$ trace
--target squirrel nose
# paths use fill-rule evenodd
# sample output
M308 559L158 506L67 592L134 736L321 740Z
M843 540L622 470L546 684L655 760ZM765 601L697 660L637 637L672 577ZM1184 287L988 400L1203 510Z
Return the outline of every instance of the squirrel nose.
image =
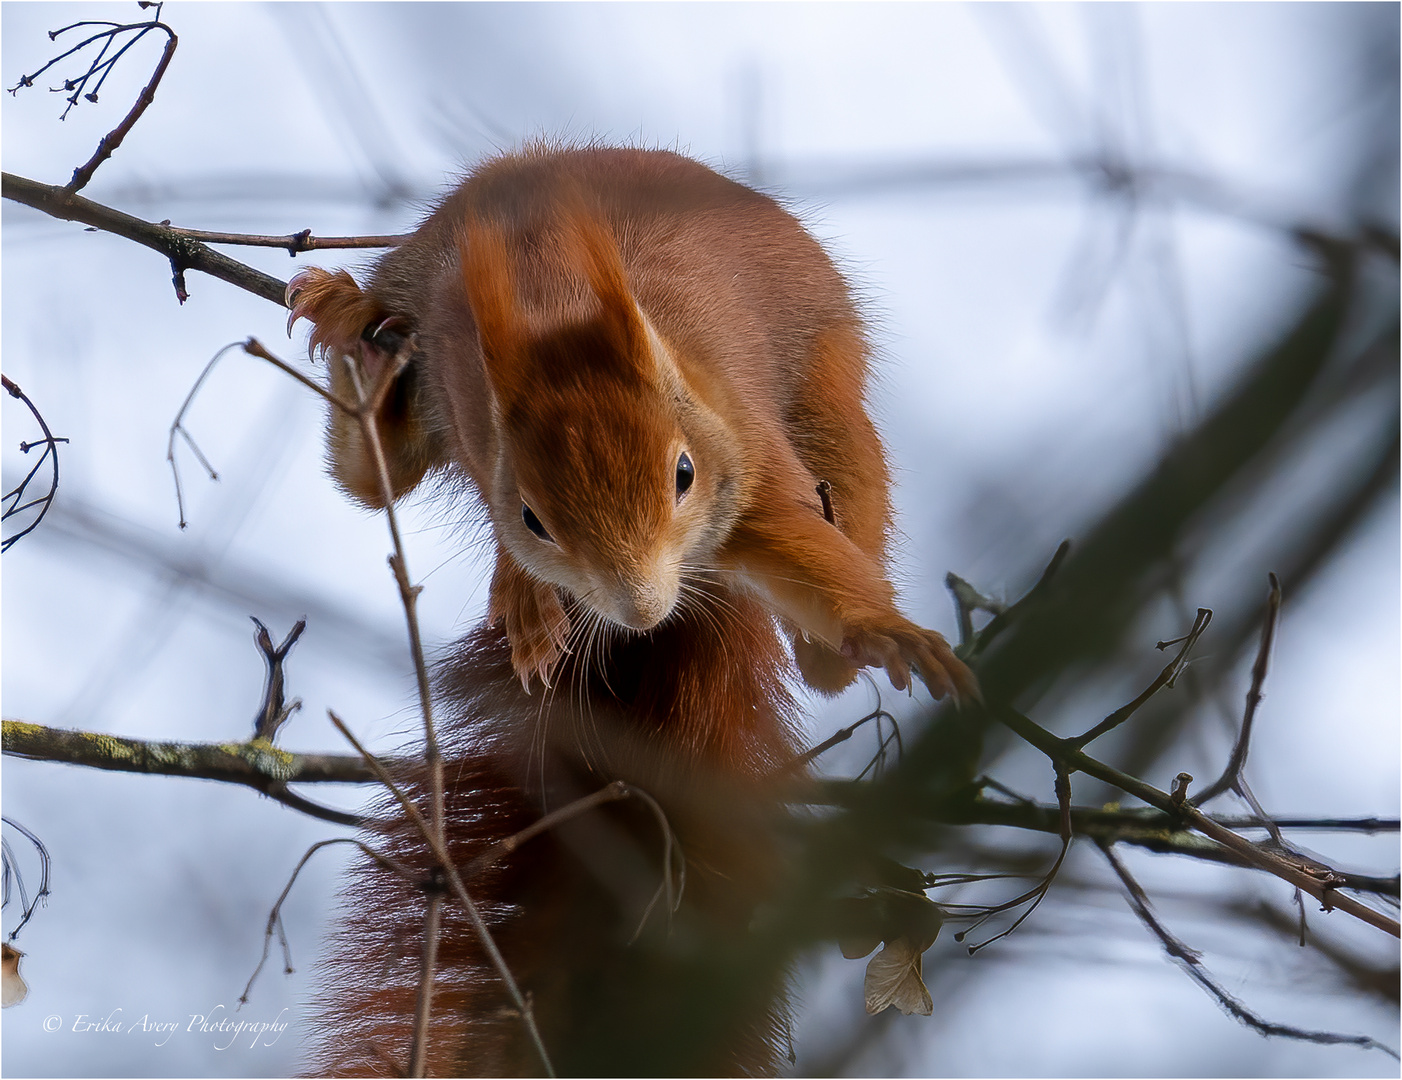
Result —
M651 629L661 622L671 613L676 601L677 588L655 578L621 579L614 595L616 622L635 630L643 631Z

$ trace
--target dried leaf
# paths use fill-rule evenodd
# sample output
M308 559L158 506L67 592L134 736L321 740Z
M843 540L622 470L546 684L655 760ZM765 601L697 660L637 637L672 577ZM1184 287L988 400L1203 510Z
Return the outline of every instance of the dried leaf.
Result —
M906 1015L917 1014L928 1016L933 1012L932 1000L923 980L921 972L921 959L924 949L929 946L905 937L887 943L872 959L868 965L864 984L866 1011L871 1014L876 1014L893 1005Z
M0 970L3 976L0 980L0 1006L7 1008L23 1001L28 993L28 987L19 973L19 963L23 953L4 942L0 947Z

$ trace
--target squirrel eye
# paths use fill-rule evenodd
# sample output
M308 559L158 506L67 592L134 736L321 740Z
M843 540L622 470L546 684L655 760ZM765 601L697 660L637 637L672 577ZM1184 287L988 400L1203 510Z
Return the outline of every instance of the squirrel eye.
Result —
M542 540L553 542L553 540L539 519L529 506L522 502L522 519L529 530Z
M676 493L679 501L692 485L695 475L695 467L688 453L683 452L678 460L676 470Z

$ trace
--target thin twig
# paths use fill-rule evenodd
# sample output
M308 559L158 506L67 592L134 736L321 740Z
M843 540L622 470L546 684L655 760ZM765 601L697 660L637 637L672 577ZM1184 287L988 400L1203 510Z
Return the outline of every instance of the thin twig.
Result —
M290 256L316 250L337 250L393 247L403 243L411 234L317 237L308 229L284 235L248 234L190 229L171 226L170 231L178 237L208 244L276 248L286 250Z
M267 350L256 338L250 338L241 344L245 352L270 363L321 397L334 407L342 410L353 417L357 412L356 406L351 404Z
M215 366L231 349L240 348L246 353L270 363L336 407L354 416L356 408L270 352L254 337L241 342L231 343L221 348L206 365L188 393L169 430L167 459L172 471L177 498L179 526L183 531L187 526L183 496L183 487L174 454L175 441L178 435L191 450L212 480L218 481L219 476L183 423L184 416Z
M1068 741L1079 749L1122 724L1160 689L1166 686L1171 687L1186 663L1188 654L1212 620L1212 610L1199 607L1192 630L1182 638L1166 643L1158 643L1162 646L1181 643L1180 650L1170 663L1164 667L1156 679L1137 697L1112 713L1099 723L1080 736Z
M414 663L425 736L424 757L430 773L431 792L430 819L442 844L443 811L442 764L433 717L432 698L421 633L417 617L417 599L422 587L412 584L401 534L394 508L395 497L378 428L377 416L393 384L406 367L415 347L415 340L411 337L405 340L390 362L385 365L374 388L367 395L361 383L358 368L350 356L344 357L357 399L357 407L352 414L358 422L374 462L381 489L381 496L394 549L388 561L397 583L405 613L411 653Z
M795 757L792 761L776 769L774 775L778 777L798 772L828 750L850 739L859 728L872 721L889 720L895 727L899 738L899 728L894 718L879 705L877 708L850 725L836 732L822 742Z
M168 38L165 48L151 78L126 116L113 130L103 137L91 159L76 170L65 190L71 194L86 186L99 166L119 147L136 122L154 100L156 90L170 63L178 43L178 37L169 26L159 21L161 5L157 5L156 18L148 25L148 29L158 29L165 32ZM148 32L143 30L138 38Z
M1032 604L1040 597L1067 557L1071 546L1070 540L1064 540L1059 546L1037 581L1027 593L1014 604L999 611L989 623L975 636L968 648L963 650L963 658L967 661L975 659L982 654L993 641Z
M1399 1056L1395 1050L1368 1036L1312 1031L1261 1019L1218 985L1202 966L1200 954L1187 946L1167 929L1154 915L1146 893L1117 857L1109 844L1101 842L1100 848L1124 886L1129 903L1141 921L1158 939L1170 957L1174 959L1193 980L1218 1002L1220 1006L1234 1018L1265 1036L1277 1036L1326 1045L1345 1044L1380 1050L1395 1058Z
M676 910L685 884L685 859L665 814L653 798L644 791L622 781L615 781L600 790L576 800L545 815L529 826L495 844L463 867L464 876L471 877L508 855L533 838L608 803L634 797L646 803L657 819L664 839L663 866L663 880L645 910L633 940L639 935L660 897L667 896L669 913ZM680 883L674 898L671 883L679 875ZM678 868L673 866L674 848L679 862Z
M876 725L878 744L877 749L855 779L861 781L870 773L884 772L888 767L887 751L893 742L896 747L896 761L898 765L904 756L904 745L900 726L894 717L884 713L877 714ZM883 732L883 720L890 721L891 733L887 736Z
M390 362L385 364L375 385L368 394L361 382L359 367L351 355L343 357L357 402L352 414L358 423L364 442L369 448L381 489L381 497L394 549L388 560L399 589L417 681L424 734L423 754L429 782L429 824L438 849L446 853L443 762L436 735L430 688L420 626L417 617L417 600L422 587L412 585L397 517L394 510L395 496L379 431L378 416L393 384L407 366L417 343L411 335L403 341ZM535 1029L534 1018L523 1013L549 1072L550 1064ZM428 1049L415 1041L411 1048L411 1060L422 1066ZM416 1027L415 1036L427 1037L427 1024L421 1029ZM461 898L466 905L470 900L464 889ZM482 922L478 933L486 933L486 925ZM426 953L432 948L426 941L424 948ZM495 952L496 947L493 941L488 951ZM427 997L427 991L420 987L421 996Z
M1281 605L1281 588L1275 573L1270 573L1266 615L1263 623L1260 645L1252 670L1251 684L1247 693L1242 725L1228 763L1221 776L1196 796L1195 801L1199 806L1229 789L1240 791L1241 775L1247 756L1255 712L1263 696L1262 690L1268 667L1270 653Z
M415 881L415 876L410 869L391 857L376 851L361 840L350 837L341 837L316 842L304 853L272 908L266 925L262 955L238 1001L240 1006L247 1003L254 983L267 961L271 948L272 937L280 924L281 907L288 897L302 869L316 852L326 847L337 844L353 844L379 864L409 882Z
M663 861L663 882L647 907L633 936L633 940L637 939L659 898L665 893L669 915L678 910L685 891L686 879L686 862L665 813L659 803L649 793L630 785L629 792L649 807L663 835L664 844ZM674 872L673 859L675 852L677 864Z
M207 363L188 393L169 429L167 452L167 460L171 468L175 487L179 520L178 525L182 531L189 525L186 517L182 486L174 452L176 437L181 435L213 482L219 480L218 473L209 462L183 424L184 416L207 378L221 358L231 350L238 347L237 342L221 347Z
M91 35L53 58L31 74L21 76L16 86L9 90L13 96L21 89L33 86L35 79L45 71L96 42L102 41L103 45L85 73L77 79L65 79L62 89L70 92L66 99L67 105L60 119L64 119L81 98L94 103L98 102L98 92L121 57L152 30L160 29L173 39L173 31L160 21L162 3L139 3L141 7L156 7L155 17L145 22L126 24L103 20L87 20L76 22L48 33L51 42L72 30L88 27L106 27L101 31ZM108 52L120 35L135 30L131 39L121 46L113 56L108 57ZM86 93L88 82L96 77L98 83Z
M290 706L285 706L285 680L284 663L289 652L306 628L306 619L301 619L296 622L280 646L274 646L266 626L255 617L250 616L257 629L255 641L264 659L267 669L263 701L254 722L254 737L273 740L279 727L296 708L300 707L299 701Z
M999 940L1012 934L1039 906L1057 877L1071 846L1073 835L1073 820L1071 804L1071 787L1068 771L1058 763L1054 763L1055 777L1055 791L1059 807L1058 828L1062 845L1054 864L1032 889L1013 899L985 909L975 923L965 930L954 935L957 942L962 940L995 914L1028 904L1011 925L989 939L968 947L968 955L973 955Z
M420 980L416 1000L414 1026L408 1076L417 1078L426 1076L429 1029L432 1013L432 996L436 970L443 897L441 886L435 883L427 897L423 937Z
M551 1064L530 1009L478 911L448 858L445 825L443 762L436 735L430 686L416 604L421 588L412 583L394 505L395 496L379 431L378 416L393 384L407 366L417 342L410 335L383 368L374 387L367 393L354 357L343 357L356 402L349 407L334 395L317 387L317 391L356 420L375 466L393 549L388 561L399 589L417 681L424 734L423 755L429 790L429 819L425 823L415 807L391 784L391 789L425 836L493 962L515 1000L548 1075L553 1075ZM431 910L425 924L423 952L426 973L420 986L411 1054L410 1075L421 1076L427 1060L433 960L436 956L437 912ZM244 348L299 378L306 385L315 386L250 338ZM332 718L374 768L376 764L332 713Z
M545 815L528 827L496 843L476 857L463 868L463 874L468 877L474 876L496 862L512 853L529 840L564 823L607 803L626 799L635 792L631 786L622 781L615 781L598 791L578 799Z
M21 869L7 840L3 842L5 858L4 889L4 902L8 905L10 876L12 871L20 892L21 906L21 917L6 938L6 942L13 942L22 929L32 917L38 906L50 895L51 858L45 845L31 830L10 817L3 817L3 822L20 832L34 848L40 862L40 879L39 888L31 899L28 895Z

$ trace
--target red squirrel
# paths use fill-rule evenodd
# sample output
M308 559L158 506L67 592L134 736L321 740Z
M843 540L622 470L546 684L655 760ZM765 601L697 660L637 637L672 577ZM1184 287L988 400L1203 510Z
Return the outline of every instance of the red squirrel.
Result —
M370 386L403 347L412 352L377 418L395 499L436 473L484 505L497 551L487 621L442 668L438 684L459 739L448 769L449 836L459 865L567 800L622 778L656 797L691 868L670 931L657 913L635 946L627 942L658 880L658 822L635 805L581 818L534 841L466 885L486 904L509 966L531 998L547 1049L561 1072L752 1074L775 1071L785 1015L782 963L704 1006L691 999L747 933L777 878L779 775L795 756L788 657L811 688L834 694L864 666L882 666L898 690L917 672L934 695L977 696L977 682L942 638L899 613L886 572L890 511L884 450L864 405L871 347L848 287L818 243L775 201L674 152L538 144L482 164L358 285L348 273L309 269L289 283L290 318L312 321L311 346L328 356L333 390L353 398L348 359ZM367 863L348 898L315 1068L335 1073L392 1075L407 1059L423 895ZM444 929L430 1064L432 1072L538 1073L542 1066L468 925L450 918ZM381 483L355 421L333 410L328 433L330 468L343 489L367 507L383 506ZM385 839L397 856L428 870L427 858L402 828Z

